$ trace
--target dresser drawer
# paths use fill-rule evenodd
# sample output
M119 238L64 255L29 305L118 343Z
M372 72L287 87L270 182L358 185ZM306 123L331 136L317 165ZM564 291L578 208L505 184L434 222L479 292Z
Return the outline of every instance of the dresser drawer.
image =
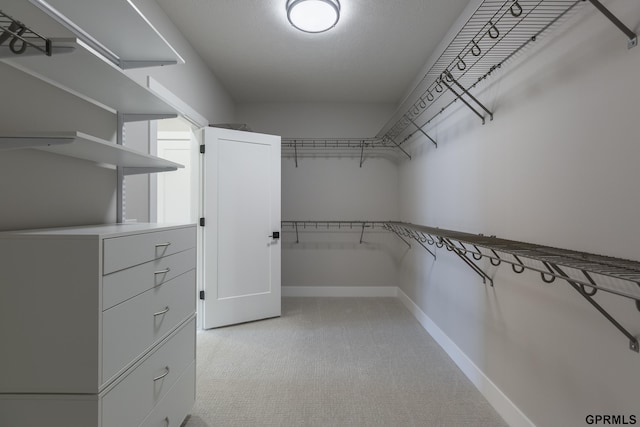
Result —
M196 290L195 285L195 269L190 271L167 282L160 286L151 289L133 298L111 308L103 313L102 332L102 360L101 383L105 384L117 374L124 370L136 359L156 342L162 338L195 311Z
M149 416L148 416L140 427L180 427L185 418L191 411L195 402L195 360L182 374L182 375L167 394L156 406Z
M151 261L113 273L107 275L103 277L102 295L102 309L106 310L126 300L142 293L152 288L167 282L180 275L196 267L196 249L193 248L188 250Z
M103 274L107 274L183 251L195 247L196 237L196 230L195 226L183 228L172 229L155 232L110 238L105 238L103 244Z
M195 318L191 318L180 330L161 346L112 389L105 394L102 401L102 427L112 427L139 426L152 410L168 392L188 366L195 362Z

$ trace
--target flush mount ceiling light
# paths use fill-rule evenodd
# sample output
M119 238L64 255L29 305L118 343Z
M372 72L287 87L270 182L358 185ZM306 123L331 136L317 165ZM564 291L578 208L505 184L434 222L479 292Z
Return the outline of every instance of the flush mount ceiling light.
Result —
M328 30L334 27L338 21L340 16L340 4L339 0L287 0L286 7L288 20L294 27L304 32L313 33L320 33Z

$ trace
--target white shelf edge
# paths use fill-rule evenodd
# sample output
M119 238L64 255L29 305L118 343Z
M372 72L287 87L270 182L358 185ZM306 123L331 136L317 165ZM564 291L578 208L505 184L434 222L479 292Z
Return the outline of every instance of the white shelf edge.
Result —
M59 49L74 51L63 55L25 57L16 55L10 58L1 58L0 60L28 74L113 113L119 112L133 114L179 114L176 109L149 89L130 78L126 73L81 40L74 38L52 39L52 44Z
M36 149L61 155L99 163L123 167L126 174L152 173L157 172L173 171L185 167L180 164L141 152L80 132L53 132L49 133L0 135L0 150Z
M36 134L26 136L14 135L0 135L0 150L13 150L29 148L36 148L44 146L68 144L73 143L75 139L74 135L70 133L61 133L57 134L36 135Z
M184 64L184 60L180 55L151 23L138 7L129 0L84 0L80 3L76 0L29 0L29 2L41 10L54 20L107 57L113 63L122 68L126 68L125 63L146 62L160 64ZM118 27L118 31L113 30Z

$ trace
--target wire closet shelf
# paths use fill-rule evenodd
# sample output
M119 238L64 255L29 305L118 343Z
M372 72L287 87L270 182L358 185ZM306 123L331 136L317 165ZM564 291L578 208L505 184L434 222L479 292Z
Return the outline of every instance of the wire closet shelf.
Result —
M488 118L493 119L493 113L469 92L539 37L544 32L584 1L582 0L484 0L460 30L423 77L410 98L416 100L403 110L402 115L382 136L402 144L418 132L427 133L422 129L450 106L460 100L484 122ZM429 117L425 114L436 104L443 106Z
M373 155L395 155L400 151L410 159L411 157L402 147L386 139L380 138L282 138L281 150L284 157L290 157L294 158L296 167L298 167L298 159L302 157L321 155L326 155L330 153L337 155L348 155L360 158L360 167L362 167L366 156Z
M469 18L422 78L395 115L374 138L336 138L332 139L312 138L283 138L283 155L294 158L298 167L298 157L323 150L336 152L360 149L360 168L363 163L366 152L379 149L396 151L411 159L403 144L419 133L437 147L437 141L424 129L437 117L459 100L485 123L487 118L493 121L493 112L472 94L477 85L520 54L529 44L534 42L552 27L567 20L572 11L576 11L586 0L484 0ZM587 0L598 10L627 36L629 49L637 45L637 35L604 6L600 0Z
M332 231L358 231L360 235L360 244L364 242L365 231L377 229L385 230L394 234L410 247L410 240L417 243L436 260L436 248L443 248L459 257L463 261L485 282L493 286L493 276L486 271L489 266L498 267L503 263L511 266L513 272L520 274L527 270L539 273L542 281L549 284L558 279L566 282L621 332L629 339L629 348L636 352L640 351L639 340L610 315L594 298L599 290L632 299L640 311L640 262L523 242L504 239L493 236L460 232L396 221L340 221L288 220L282 222L282 232L295 232L296 243L300 243L300 232L321 230ZM488 263L480 263L484 258Z
M388 124L379 136L401 145L419 132L437 146L436 141L423 129L455 102L460 101L485 123L486 119L493 119L493 113L470 92L482 81L486 79L517 55L555 24L564 21L573 10L587 2L584 0L484 0L430 68L408 98L409 105L402 108L400 117ZM588 0L627 36L629 49L637 45L637 35L627 27L598 0ZM436 104L440 109L433 109Z

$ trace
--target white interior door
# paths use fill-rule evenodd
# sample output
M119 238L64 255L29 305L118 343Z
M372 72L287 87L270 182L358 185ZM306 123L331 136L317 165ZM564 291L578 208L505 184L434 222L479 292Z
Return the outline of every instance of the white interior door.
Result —
M205 294L204 309L204 328L211 328L272 317L281 316L281 246L278 238L273 238L273 233L280 231L280 203L281 170L280 137L276 136L214 128L205 128L203 205L205 221L203 245L204 285Z

